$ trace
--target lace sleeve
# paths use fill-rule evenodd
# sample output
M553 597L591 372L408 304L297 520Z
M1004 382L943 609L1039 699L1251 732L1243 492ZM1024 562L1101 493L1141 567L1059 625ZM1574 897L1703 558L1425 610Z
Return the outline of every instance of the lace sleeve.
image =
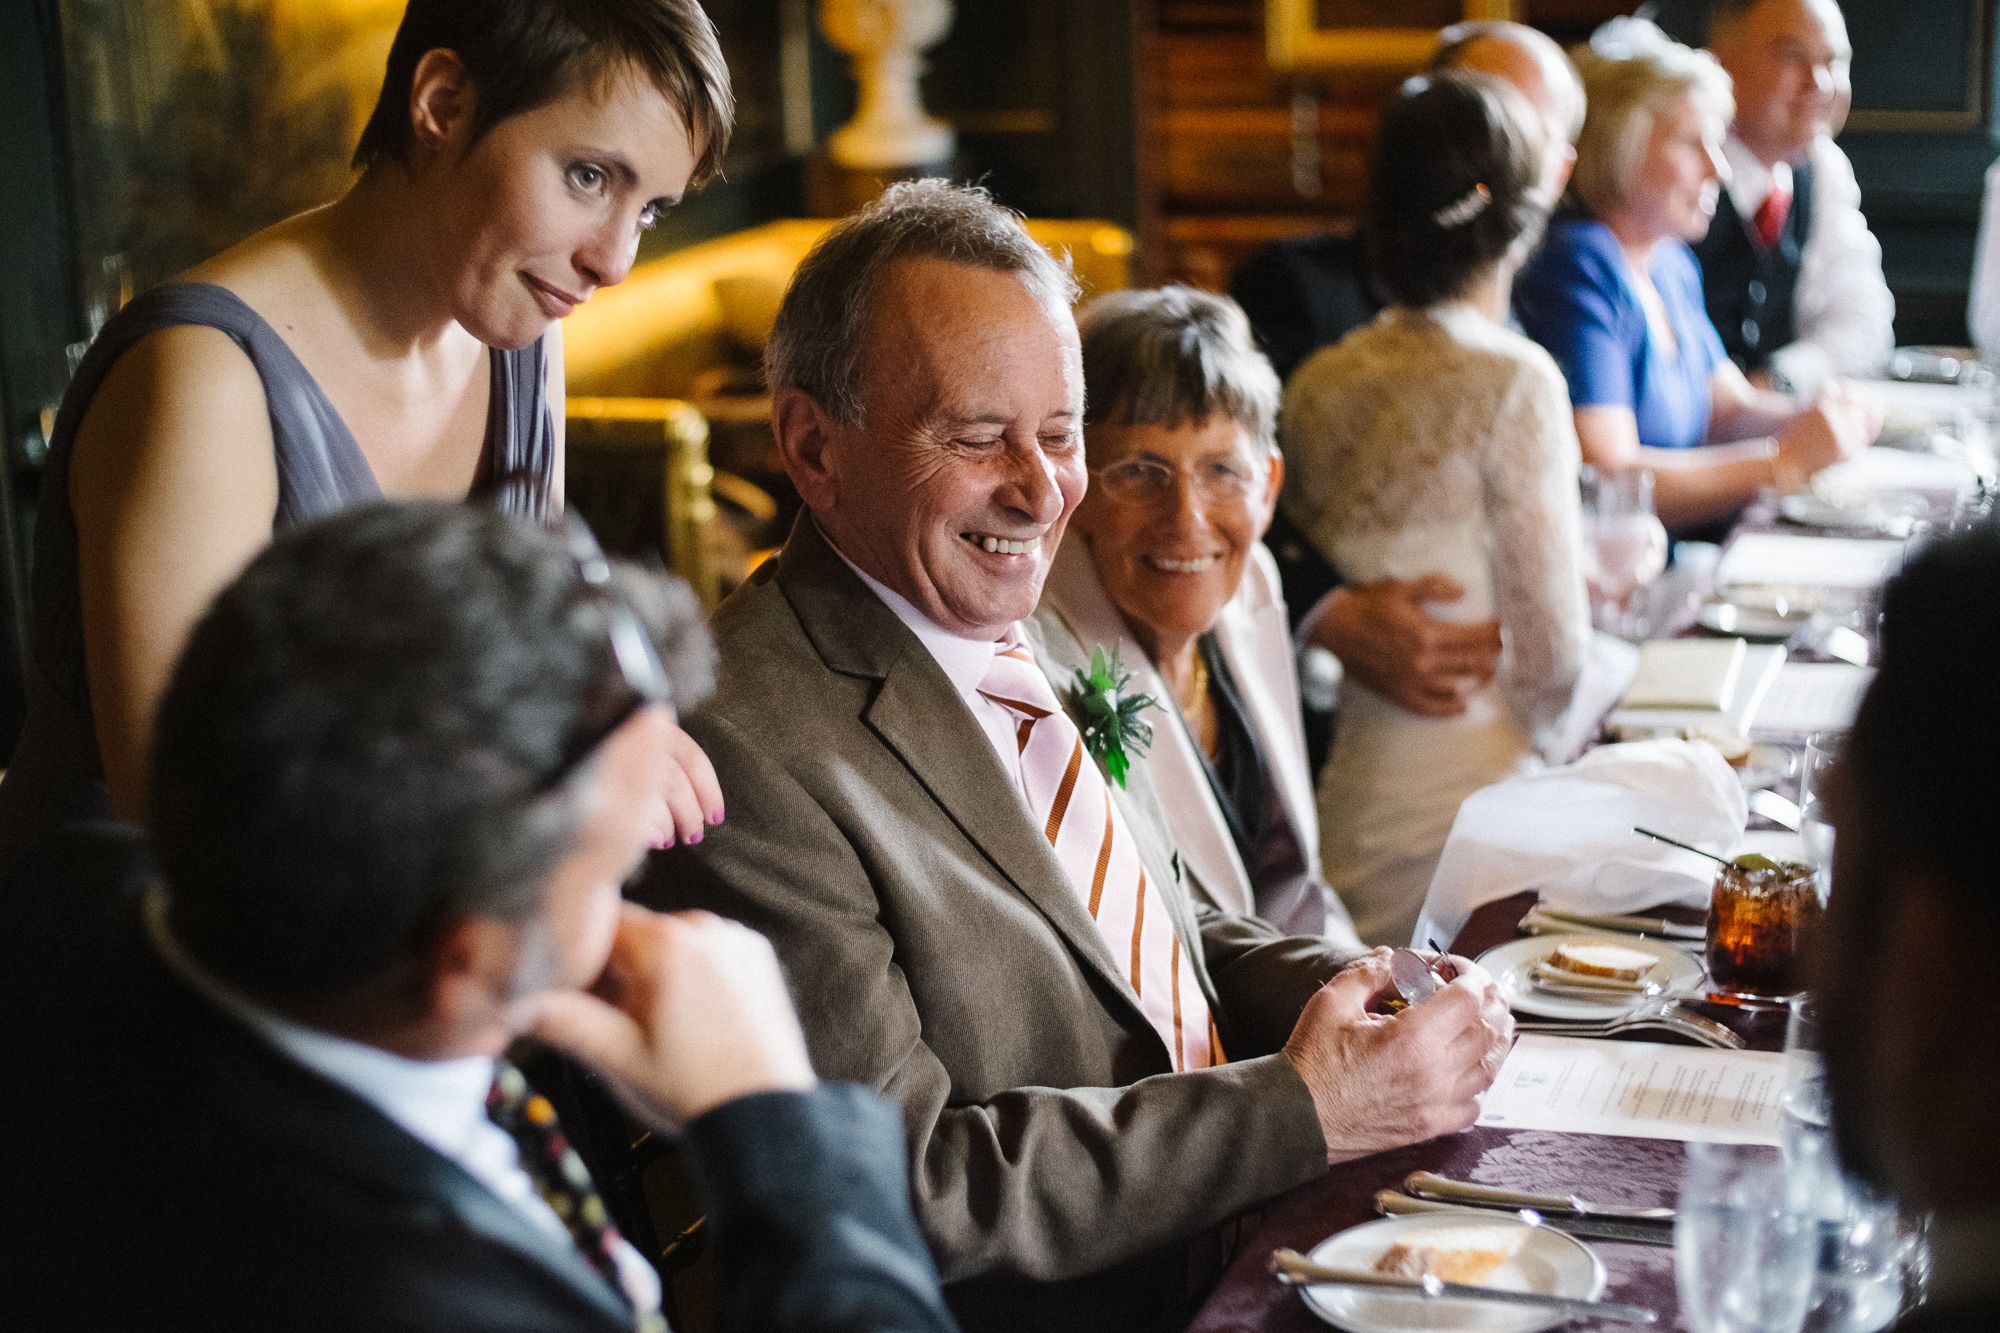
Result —
M1286 466L1282 501L1285 512L1313 546L1324 555L1329 545L1328 516L1331 505L1327 481L1331 468L1329 456L1337 444L1338 436L1327 427L1328 398L1338 386L1338 376L1332 372L1341 357L1332 349L1321 349L1302 363L1285 386L1279 421L1279 439Z
M1566 391L1553 364L1542 359L1526 364L1502 402L1481 465L1484 502L1493 540L1492 560L1497 610L1505 644L1499 679L1505 697L1544 751L1570 702L1588 645L1590 629L1582 569L1578 487L1579 447Z

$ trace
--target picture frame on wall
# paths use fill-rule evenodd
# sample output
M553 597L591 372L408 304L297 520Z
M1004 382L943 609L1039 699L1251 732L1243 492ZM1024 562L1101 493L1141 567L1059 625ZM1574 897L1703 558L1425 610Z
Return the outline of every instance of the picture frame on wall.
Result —
M1430 56L1439 30L1461 21L1473 19L1509 19L1515 16L1514 0L1265 0L1268 62L1278 71L1393 70L1418 67Z

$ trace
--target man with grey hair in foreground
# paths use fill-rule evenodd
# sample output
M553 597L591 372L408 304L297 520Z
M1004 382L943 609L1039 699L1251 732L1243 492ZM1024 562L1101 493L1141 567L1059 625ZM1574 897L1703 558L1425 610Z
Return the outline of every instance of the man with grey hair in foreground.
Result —
M552 1107L501 1053L526 1036L583 1060L652 1132L677 1133L700 1182L717 1259L719 1328L767 1333L948 1333L952 1326L910 1213L896 1112L869 1089L818 1084L769 945L738 924L621 904L620 886L670 819L659 796L676 709L706 693L713 663L691 594L608 563L579 523L563 534L476 506L429 501L366 506L283 532L216 600L190 636L159 707L148 809L152 875L135 830L68 827L22 858L0 902L0 1014L9 1060L0 1135L16 1146L0 1196L0 1310L7 1329L664 1333L659 1275L618 1229Z
M764 931L783 960L818 1069L882 1089L903 1106L918 1217L966 1328L1134 1330L1178 1327L1215 1269L1214 1231L1228 1219L1344 1160L1465 1128L1504 1053L1512 1024L1488 977L1467 961L1438 995L1391 1015L1388 962L1193 905L1136 743L1123 786L1111 780L1063 705L1092 646L1039 636L1031 623L1051 559L1084 489L1082 374L1071 277L983 192L928 180L899 186L828 234L801 264L767 348L776 440L807 509L782 552L717 613L723 687L690 723L731 795L731 819L697 846L659 856L636 895L652 904L708 908Z

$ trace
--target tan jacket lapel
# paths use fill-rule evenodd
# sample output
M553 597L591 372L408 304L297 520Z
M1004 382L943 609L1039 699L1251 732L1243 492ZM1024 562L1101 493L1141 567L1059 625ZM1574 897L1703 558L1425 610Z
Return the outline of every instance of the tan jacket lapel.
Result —
M928 791L942 811L1020 893L1033 903L1082 959L1126 996L1140 1025L1152 1030L1120 967L1049 846L1034 827L988 739L944 673L896 615L860 581L832 549L809 518L801 518L780 558L776 579L806 633L831 670L876 678L883 683L866 708L864 721Z

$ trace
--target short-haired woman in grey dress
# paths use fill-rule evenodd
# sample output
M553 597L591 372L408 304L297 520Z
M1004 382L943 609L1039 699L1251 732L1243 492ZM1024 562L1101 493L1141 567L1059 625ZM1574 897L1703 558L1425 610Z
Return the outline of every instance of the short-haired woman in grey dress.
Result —
M693 0L634 0L614 6L570 0L412 0L391 49L382 94L356 152L357 182L338 201L272 226L134 301L102 330L63 400L44 477L32 590L27 723L0 795L0 872L36 835L82 817L140 816L152 712L186 634L209 600L280 528L378 497L472 497L533 518L561 509L563 372L557 321L593 292L626 276L643 230L720 165L734 109L715 31ZM695 837L723 808L705 757L682 736L678 779L662 813L662 836Z

